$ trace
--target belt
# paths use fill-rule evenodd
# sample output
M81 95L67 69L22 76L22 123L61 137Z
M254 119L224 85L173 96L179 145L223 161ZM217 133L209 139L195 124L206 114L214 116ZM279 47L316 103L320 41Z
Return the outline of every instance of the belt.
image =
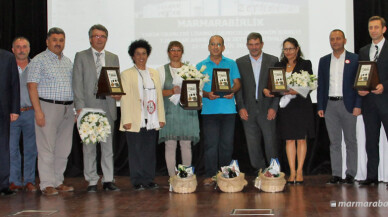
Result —
M106 99L106 96L96 96L96 99L102 99L100 100Z
M24 107L20 108L20 111L23 112L31 110L33 110L33 106L28 106L30 107Z
M329 101L330 100L334 101L343 100L343 97L329 97Z
M69 105L73 103L73 101L60 101L56 100L44 99L39 97L40 100L50 103L65 105Z

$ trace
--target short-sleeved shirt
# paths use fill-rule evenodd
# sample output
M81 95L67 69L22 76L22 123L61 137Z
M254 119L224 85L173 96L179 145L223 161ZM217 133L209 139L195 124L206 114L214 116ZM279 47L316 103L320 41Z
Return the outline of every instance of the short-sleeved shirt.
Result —
M236 63L234 60L227 58L223 56L219 64L218 65L211 60L209 55L209 57L196 65L196 67L198 70L204 65L207 67L203 73L209 75L210 81L205 83L203 90L207 92L211 92L212 74L214 68L225 68L230 69L230 77L231 87L233 87L233 79L240 79L240 74ZM201 114L231 114L236 113L235 97L231 99L221 98L214 99L216 100L211 100L207 98L203 98L203 105Z
M61 54L60 60L57 55L50 51L51 50L46 49L46 50L34 57L31 61L27 67L28 77L27 83L38 83L38 93L40 98L52 100L65 101L73 101L72 80L72 75L73 65L70 59Z

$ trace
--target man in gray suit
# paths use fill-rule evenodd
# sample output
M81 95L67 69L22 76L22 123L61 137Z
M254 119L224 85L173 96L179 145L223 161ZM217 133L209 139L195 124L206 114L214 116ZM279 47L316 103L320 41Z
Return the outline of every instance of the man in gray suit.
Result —
M262 37L259 33L251 32L247 38L247 47L249 51L249 54L239 58L236 61L240 72L242 88L236 95L236 99L240 117L242 118L251 164L255 169L266 168L266 159L269 164L269 159L277 156L275 129L276 130L275 121L276 113L278 108L279 98L275 97L265 97L263 94L263 89L267 87L268 79L268 71L269 67L273 67L276 62L278 62L278 58L262 52L263 44ZM264 141L264 146L265 152L263 152L262 145L262 138Z
M108 30L102 25L98 24L92 26L89 31L89 37L91 48L77 53L74 60L73 77L74 102L78 115L83 108L99 108L104 110L111 126L112 131L109 135L106 142L101 142L101 166L103 173L102 184L103 182L103 189L109 191L118 191L119 189L114 183L113 171L114 173L113 160L112 139L114 122L117 118L116 101L120 99L120 96L113 96L96 97L96 87L102 66L119 67L119 60L117 55L104 50L108 35ZM96 144L91 144L87 145L83 144L84 168L84 173L85 179L90 183L86 190L89 192L96 192L99 179L97 172L96 161Z

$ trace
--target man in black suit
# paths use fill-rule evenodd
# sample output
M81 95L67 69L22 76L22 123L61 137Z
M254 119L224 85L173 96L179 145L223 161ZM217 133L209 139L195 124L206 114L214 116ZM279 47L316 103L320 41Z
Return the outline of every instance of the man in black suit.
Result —
M386 32L386 23L383 17L374 16L369 19L368 28L370 36L372 39L372 43L367 45L360 49L359 56L359 60L364 61L376 61L377 63L378 75L380 83L377 85L375 90L369 91L357 91L362 97L362 104L363 118L365 126L366 142L366 149L368 161L367 164L367 179L359 183L362 185L378 184L379 147L379 141L381 124L382 122L387 136L388 134L388 90L384 90L388 87L388 43L385 39L383 34Z
M19 76L15 58L13 54L7 51L0 49L0 119L0 195L11 195L15 193L9 189L10 161L9 143L10 129L10 122L16 121L20 113L20 97Z
M269 164L269 159L277 156L276 147L275 122L276 113L277 111L279 102L279 98L268 97L264 97L263 93L263 89L267 87L268 79L268 73L269 67L273 67L278 61L277 57L267 54L262 52L263 45L262 36L258 33L252 33L247 36L247 47L249 51L249 54L239 58L236 61L240 72L242 87L240 91L236 93L236 99L240 117L242 119L250 158L251 165L256 169L265 168L266 166L266 159ZM265 152L263 152L262 145L262 139L264 139L264 146Z

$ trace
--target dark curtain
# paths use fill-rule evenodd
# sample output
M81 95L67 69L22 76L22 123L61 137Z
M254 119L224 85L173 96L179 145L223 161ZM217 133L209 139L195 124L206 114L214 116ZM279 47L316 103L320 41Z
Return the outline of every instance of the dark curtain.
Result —
M44 0L35 1L27 0L0 0L0 47L11 52L12 42L15 37L22 36L27 38L30 42L31 51L30 52L30 57L32 57L46 49L46 44L45 42L47 30L47 2Z
M15 0L0 0L0 48L11 51L12 41L16 36L23 36L29 39L31 44L30 58L46 49L45 41L47 30L47 1ZM315 115L315 122L316 138L308 140L308 151L305 163L304 174L311 174L330 173L329 141L324 120ZM361 47L371 42L370 39L367 26L368 22L368 18L374 15L378 15L388 19L388 2L379 0L354 0L354 23L355 51L358 52ZM115 122L115 127L113 144L115 171L115 175L129 175L127 153L127 147L124 134L118 131L119 120ZM242 171L246 172L250 175L254 175L256 171L250 166L249 157L246 145L244 133L241 121L236 117L236 122L233 158L238 160ZM66 176L82 176L83 170L83 164L82 147L76 127L74 131L72 152L69 157L68 166L66 172ZM204 169L203 152L204 148L202 140L197 144L193 145L193 164L196 168L196 173L200 175L204 174ZM157 145L157 175L167 175L167 171L164 158L164 143ZM284 141L279 141L279 158L282 168L285 172L289 171L284 145ZM177 160L180 163L179 151L178 147ZM316 105L314 105L314 111L316 114ZM98 153L98 160L100 157L100 153Z
M383 17L388 22L388 0L353 0L354 8L354 26L355 48L355 52L359 52L360 48L371 42L368 31L368 20L371 16L375 16L375 15ZM385 33L385 37L387 37L387 33Z

